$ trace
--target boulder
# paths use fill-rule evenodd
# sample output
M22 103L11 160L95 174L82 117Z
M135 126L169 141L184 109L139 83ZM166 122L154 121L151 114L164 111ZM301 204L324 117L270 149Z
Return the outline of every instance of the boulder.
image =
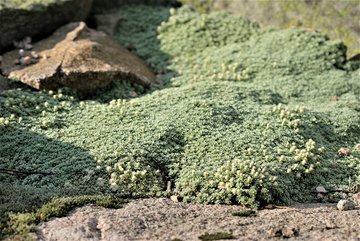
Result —
M50 34L64 24L71 22L84 20L90 12L93 0L54 0L47 4L39 4L39 0L36 4L30 4L26 7L18 6L20 4L16 4L10 1L9 4L3 3L0 7L0 53L10 49L13 45L13 41L18 41L28 36L39 36L37 35L45 36Z
M79 91L86 95L94 93L97 89L105 87L115 79L121 79L140 84L146 87L155 82L155 76L142 60L117 43L105 33L88 28L84 22L78 22L76 23L71 23L59 29L49 38L34 44L32 54L35 52L38 58L35 62L31 64L15 65L13 61L19 59L19 51L15 50L3 55L3 73L12 79L16 79L36 89L57 89L63 86L69 87ZM31 53L21 53L26 58Z

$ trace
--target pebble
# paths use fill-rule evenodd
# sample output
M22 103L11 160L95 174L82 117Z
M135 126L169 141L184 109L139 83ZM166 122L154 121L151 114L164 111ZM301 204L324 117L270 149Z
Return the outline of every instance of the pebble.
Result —
M25 52L24 49L20 49L18 52L20 57L24 57L25 56Z
M324 194L320 193L318 193L317 196L318 199L323 199L324 198Z
M353 201L349 200L347 200L343 199L339 201L337 205L338 210L343 211L351 210L355 209L356 205Z
M36 51L32 51L31 53L31 57L35 59L38 59L39 57L39 56Z
M22 57L20 60L20 64L23 65L29 65L33 62L32 61L31 57L27 56L26 57Z
M327 193L327 190L322 186L318 186L317 188L316 186L316 191L319 193Z
M287 225L283 225L281 226L272 226L267 232L270 237L276 237L289 238L294 237L299 235L299 228L297 227Z
M139 95L134 91L130 91L129 94L130 97L136 97Z
M176 195L172 195L170 198L173 202L177 203L182 201L182 198Z
M338 154L341 156L349 156L351 154L351 150L350 149L345 147L341 147L338 151Z

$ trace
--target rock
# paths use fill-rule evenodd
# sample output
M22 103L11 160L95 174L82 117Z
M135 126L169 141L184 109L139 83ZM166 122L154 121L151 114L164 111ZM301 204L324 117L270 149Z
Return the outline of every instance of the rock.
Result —
M146 87L155 82L155 76L142 60L117 43L103 32L96 31L88 28L84 22L79 22L66 25L59 29L49 38L34 44L34 50L39 56L38 62L28 66L14 66L13 61L18 57L18 51L12 51L3 55L3 73L10 78L17 79L30 86L37 89L56 89L65 86L75 89L86 95L91 94L100 88L107 86L113 79L122 79L137 83Z
M298 236L299 230L297 227L293 227L286 225L282 228L282 237L284 238L288 238Z
M360 205L360 192L357 193L352 196L352 200L358 205Z
M343 211L351 210L355 209L356 205L353 201L349 200L347 200L343 199L339 201L337 205L338 210Z
M111 36L113 36L115 35L120 23L121 19L122 19L120 15L116 13L112 14L98 14L94 16L94 21L95 21L97 26L97 30L102 31Z
M176 202L180 202L179 197L175 195L172 195L170 198L172 201L178 203Z
M318 186L317 188L316 186L316 191L319 193L327 193L327 190L322 186Z
M285 225L272 225L267 232L270 237L278 237L287 238L294 237L299 235L299 228L295 226Z
M338 151L338 154L341 156L349 156L351 154L351 150L350 149L345 147L341 147Z
M138 96L138 94L134 91L130 91L129 94L130 97L134 98Z
M9 88L8 85L8 80L4 77L1 75L0 76L0 92L4 90L7 90Z
M14 7L15 4L0 4L0 23L7 23L5 24L0 24L0 54L14 46L13 45L13 41L21 40L27 36L47 35L51 33L61 26L73 21L80 21L86 19L91 9L93 0L63 0L59 1L54 1L47 5L37 4L31 7L25 9L20 7ZM30 43L23 47L32 48Z
M323 199L324 198L324 194L320 193L318 193L317 196L318 199Z

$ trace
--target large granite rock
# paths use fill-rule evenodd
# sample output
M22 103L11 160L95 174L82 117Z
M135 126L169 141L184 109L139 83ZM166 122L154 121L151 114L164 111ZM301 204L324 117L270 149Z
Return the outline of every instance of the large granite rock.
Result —
M64 24L71 22L84 20L90 12L93 0L57 0L47 5L38 4L28 8L24 8L18 7L14 4L8 4L0 5L0 53L10 49L13 45L13 41L18 41L27 36L35 36L39 35L43 36L48 35Z
M17 79L30 86L37 89L56 89L60 87L65 86L75 89L85 94L91 94L99 88L104 87L116 79L121 79L147 86L155 82L155 76L142 60L117 43L105 33L88 28L84 22L78 22L66 25L58 30L49 38L34 44L34 49L39 57L36 63L28 65L14 65L14 59L19 58L19 51L12 51L3 55L3 73L12 79Z

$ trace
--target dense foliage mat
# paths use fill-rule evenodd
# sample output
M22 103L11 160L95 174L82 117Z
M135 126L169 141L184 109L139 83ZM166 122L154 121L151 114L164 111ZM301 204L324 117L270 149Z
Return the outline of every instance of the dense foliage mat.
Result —
M339 188L360 182L360 135L360 76L359 63L346 63L346 47L340 43L330 41L321 34L297 30L263 30L256 24L244 19L221 13L199 14L186 7L177 10L160 7L123 7L119 13L123 18L117 38L124 45L133 45L137 54L146 60L164 83L164 87L155 87L148 90L115 79L111 89L102 90L91 100L79 100L76 93L66 90L37 92L24 87L2 92L0 96L0 168L40 172L19 177L0 174L1 182L14 189L27 191L9 193L0 206L1 216L10 211L30 211L52 197L98 194L122 197L137 197L158 196L175 193L188 201L203 203L238 203L255 207L263 203L283 203L312 200L314 187L320 184L330 188ZM342 146L352 150L349 156L339 156L338 151ZM11 197L19 202L19 196L24 196L22 205L12 205ZM34 200L29 193L42 197ZM133 99L134 92L140 95Z

